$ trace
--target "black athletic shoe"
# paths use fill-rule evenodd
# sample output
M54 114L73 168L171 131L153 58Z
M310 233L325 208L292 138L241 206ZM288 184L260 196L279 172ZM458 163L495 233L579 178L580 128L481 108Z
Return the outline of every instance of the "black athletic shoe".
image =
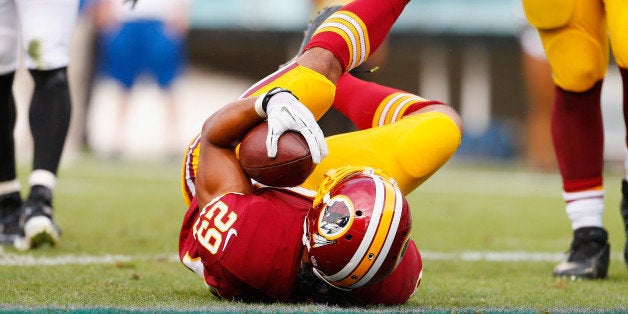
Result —
M15 192L0 196L0 244L13 244L16 238L18 238L21 232L19 223L20 215L20 209L22 202L19 192Z
M325 19L342 7L343 6L329 6L331 7L326 7L319 11L310 21L307 28L304 32L304 36L302 40L301 44L297 53L294 57L285 63L282 64L278 67L281 68L285 66L300 56L304 51L306 45L308 44L315 32Z
M626 237L626 241L624 249L624 257L627 267L628 265L628 183L625 178L622 181L622 197L620 206L620 210L623 220L625 229Z
M559 277L567 277L573 280L577 278L591 279L606 278L609 264L610 246L608 243L608 234L603 228L597 227L583 227L575 230L567 261L563 262L555 267L553 271L553 275Z
M304 36L301 43L300 47L296 55L293 59L303 54L304 50L306 46L310 41L316 31L326 19L330 17L334 13L343 7L342 5L334 5L325 7L316 13L316 15L309 21L307 29L304 32ZM362 64L348 71L355 76L359 76L363 74L368 74L375 71L379 68L377 67L370 69L364 69Z
M32 186L31 193L22 206L20 221L20 225L22 229L22 236L14 241L14 245L19 250L27 250L38 247L45 244L49 244L53 246L58 242L60 235L60 230L53 220L53 209L51 205L52 195L51 190L43 186Z
M297 56L301 55L304 51L305 46L308 44L315 32L322 23L330 16L335 12L343 6L330 6L324 8L317 12L316 16L312 18L308 24L308 26L304 33L304 37L302 41L301 45L298 51Z

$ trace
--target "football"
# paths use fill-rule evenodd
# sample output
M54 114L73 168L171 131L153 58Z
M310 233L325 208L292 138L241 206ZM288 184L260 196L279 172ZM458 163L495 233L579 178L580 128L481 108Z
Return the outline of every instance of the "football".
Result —
M299 133L292 131L285 132L278 140L277 156L274 158L267 157L266 141L268 126L267 122L263 122L250 130L241 141L239 149L239 160L243 169L248 176L256 181L265 185L279 187L289 187L296 186L304 182L315 167L305 138Z

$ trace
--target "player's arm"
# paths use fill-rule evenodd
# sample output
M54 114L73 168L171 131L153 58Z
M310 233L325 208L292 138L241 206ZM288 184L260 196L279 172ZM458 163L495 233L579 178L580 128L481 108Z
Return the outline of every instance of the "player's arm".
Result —
M267 119L268 123L268 133L266 141L267 153L270 158L276 156L278 139L285 131L295 131L304 136L314 162L319 163L327 154L327 148L324 136L314 117L307 107L300 102L289 91L278 88L257 97L240 99L225 106L210 116L204 123L201 137L200 150L196 181L196 194L201 208L216 197L229 192L243 193L248 194L251 190L251 182L242 169L236 154L235 149L247 132L253 127Z
M254 105L256 98L243 98L235 101L223 107L210 116L203 125L201 139L196 182L196 195L201 209L210 201L216 197L229 192L243 193L248 194L251 190L251 182L242 169L236 155L235 148L244 136L247 131L264 120L255 110Z

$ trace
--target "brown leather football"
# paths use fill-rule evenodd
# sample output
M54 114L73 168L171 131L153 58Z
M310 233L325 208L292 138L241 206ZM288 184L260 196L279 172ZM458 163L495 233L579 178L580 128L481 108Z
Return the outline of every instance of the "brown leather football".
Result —
M286 132L279 138L277 156L274 158L267 157L266 140L268 130L268 126L267 122L263 122L250 130L245 136L240 144L239 153L240 164L247 175L256 181L265 185L280 187L289 187L296 186L304 182L309 175L315 168L306 140L301 134L291 131Z

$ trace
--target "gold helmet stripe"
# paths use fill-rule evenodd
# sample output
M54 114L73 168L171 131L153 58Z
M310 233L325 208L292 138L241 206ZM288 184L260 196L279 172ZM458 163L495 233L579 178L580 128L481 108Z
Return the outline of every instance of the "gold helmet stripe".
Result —
M375 276L386 259L393 244L401 220L403 205L403 197L401 191L393 186L387 188L387 192L394 191L394 200L390 200L392 204L394 202L394 210L392 223L388 229L383 247L377 257L375 261L371 267L361 280L360 280L347 288L355 288L360 287L369 282ZM384 184L392 185L389 181Z
M372 176L374 181L376 190L375 193L374 206L370 221L364 236L360 245L349 262L337 273L326 277L328 280L334 282L341 286L348 286L348 284L341 284L341 282L354 273L356 269L364 258L371 247L371 245L374 240L382 220L382 217L384 213L385 188L383 186L383 182L376 177Z
M344 268L334 275L324 277L334 285L341 287L349 287L353 288L361 286L367 282L376 274L387 255L391 246L399 224L401 213L402 204L399 192L392 183L382 179L381 177L372 175L376 188L374 207L370 222L364 237L359 247L350 261Z

